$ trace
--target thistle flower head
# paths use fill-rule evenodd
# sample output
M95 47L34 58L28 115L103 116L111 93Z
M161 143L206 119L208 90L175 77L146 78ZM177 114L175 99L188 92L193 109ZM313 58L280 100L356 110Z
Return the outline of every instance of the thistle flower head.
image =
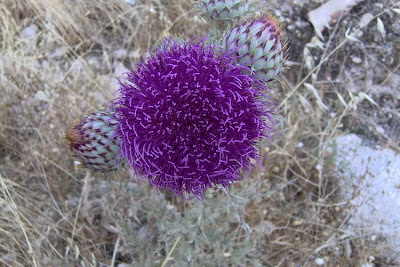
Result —
M233 20L241 17L249 11L250 1L248 0L199 0L198 5L202 14L208 19L223 20Z
M87 167L96 171L100 171L105 172L115 170L117 169L116 158L120 145L118 138L113 138L118 122L118 121L114 119L114 113L110 111L100 111L98 112L89 114L75 126L67 130L65 137L69 143L71 149L75 154L78 160L82 162Z
M285 53L286 45L282 43L283 35L281 28L277 19L270 15L264 14L253 18L239 22L236 26L225 32L221 42L222 49L233 49L237 54L237 61L242 65L250 68L258 79L264 82L268 82L276 78L282 71L285 58Z
M260 138L268 135L269 127L264 117L270 115L265 106L259 99L262 84L243 73L245 67L232 63L233 57L201 42L195 44L191 42L183 44L170 44L156 51L148 58L137 64L136 70L129 73L126 83L121 84L120 95L115 101L114 105L119 123L117 133L121 141L121 152L131 167L141 176L147 178L151 184L174 192L181 196L189 192L200 198L206 189L218 185L226 186L239 179L241 170L248 171L251 165L250 159L258 157L255 145Z

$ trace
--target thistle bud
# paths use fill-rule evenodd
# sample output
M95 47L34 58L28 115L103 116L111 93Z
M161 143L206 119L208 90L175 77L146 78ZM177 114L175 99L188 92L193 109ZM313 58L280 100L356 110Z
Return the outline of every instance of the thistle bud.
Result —
M202 13L206 18L214 20L233 20L237 18L241 17L246 14L249 10L250 2L249 0L199 0L199 7Z
M235 26L224 33L221 43L221 46L225 49L236 51L238 63L251 69L255 76L255 77L264 82L269 82L276 78L276 76L282 72L283 68L283 63L285 59L285 53L286 45L282 43L283 34L278 21L273 16L264 14L253 18L242 21Z
M87 167L97 171L106 172L116 170L118 167L117 157L120 147L120 141L114 134L117 128L118 122L114 117L114 112L108 111L99 111L101 112L92 113L88 115L78 124L66 131L65 139L69 142L71 149L75 154L78 160L83 163Z
M155 44L152 49L155 51L157 50L168 49L172 47L176 44L183 45L185 42L183 38L184 37L177 36L172 36L168 35L161 37Z

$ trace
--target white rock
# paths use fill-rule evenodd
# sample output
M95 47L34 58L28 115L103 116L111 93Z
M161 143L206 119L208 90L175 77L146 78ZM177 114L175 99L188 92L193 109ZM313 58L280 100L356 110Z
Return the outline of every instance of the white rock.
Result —
M314 167L319 171L320 171L324 168L320 165L318 164Z
M354 210L349 226L356 232L376 236L383 236L386 241L386 245L392 249L382 249L383 257L390 257L394 260L400 263L400 186L400 155L394 151L389 149L383 149L379 150L362 145L362 140L354 134L350 134L336 138L337 154L336 162L338 170L342 173L341 182L342 196L343 200L351 200Z
M300 142L297 144L298 149L299 148L300 148L304 147L304 143Z
M362 63L362 59L358 57L354 56L351 58L353 63L358 64Z
M38 26L34 24L31 24L31 25L23 29L21 33L20 34L20 38L26 42L30 43L31 42L36 39L37 34L38 30Z
M384 134L385 132L385 130L380 126L379 125L376 129L377 132L381 134Z
M42 101L48 101L48 97L46 93L41 90L40 90L38 91L37 91L34 97L36 99Z
M319 266L320 266L325 264L325 260L321 258L317 258L316 260L315 258L315 264Z

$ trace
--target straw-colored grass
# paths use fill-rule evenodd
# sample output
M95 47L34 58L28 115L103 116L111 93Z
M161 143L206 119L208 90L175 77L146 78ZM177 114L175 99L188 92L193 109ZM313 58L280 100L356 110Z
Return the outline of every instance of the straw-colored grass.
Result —
M160 38L169 34L182 36L186 39L206 35L209 26L196 12L191 1L181 0L136 1L135 6L123 1L88 1L38 0L20 1L2 0L0 7L0 266L97 266L125 264L136 266L299 266L312 266L317 258L323 258L329 266L358 266L365 263L381 247L368 243L365 237L349 231L345 225L351 212L349 204L340 202L331 144L335 136L340 132L344 118L351 114L354 106L369 99L348 97L348 90L341 84L317 82L312 77L333 60L350 41L334 31L335 43L326 47L322 55L310 70L305 68L306 57L298 62L291 61L292 66L282 78L282 84L275 84L274 95L278 102L279 113L276 117L278 135L269 144L263 144L259 151L266 156L264 170L255 170L250 177L227 190L209 191L204 202L196 201L186 202L164 192L158 192L144 181L131 183L131 174L126 169L114 174L93 173L76 165L64 139L65 129L86 113L102 108L113 97L117 87L115 78L122 66L131 70L140 56L144 56ZM335 109L335 116L329 116L324 105Z

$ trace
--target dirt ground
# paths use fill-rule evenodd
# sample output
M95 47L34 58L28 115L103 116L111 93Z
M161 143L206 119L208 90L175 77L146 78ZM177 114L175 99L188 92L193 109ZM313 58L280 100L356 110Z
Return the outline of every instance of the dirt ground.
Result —
M353 212L350 203L341 201L332 143L336 136L346 133L356 133L370 147L378 145L400 152L400 13L400 2L393 0L364 0L337 18L336 23L322 32L323 40L317 36L307 14L325 2L321 0L253 0L253 10L272 13L281 20L289 46L287 67L279 81L273 84L271 96L276 99L279 110L275 116L277 133L271 141L260 144L264 168L253 171L249 178L239 182L229 189L209 190L203 202L195 200L185 201L167 192L159 192L144 181L133 179L131 171L126 169L110 174L95 173L80 166L74 159L64 138L65 130L85 114L100 109L113 98L118 87L116 77L133 68L141 56L145 56L162 36L169 34L187 39L206 35L209 28L207 21L197 14L192 1L175 0L105 1L45 0L16 1L1 0L0 7L0 86L2 94L0 100L0 266L269 266L398 266L399 257L389 257L385 252L390 249L382 237L372 237L360 229L350 229L347 223ZM383 22L384 32L377 25L378 19Z

